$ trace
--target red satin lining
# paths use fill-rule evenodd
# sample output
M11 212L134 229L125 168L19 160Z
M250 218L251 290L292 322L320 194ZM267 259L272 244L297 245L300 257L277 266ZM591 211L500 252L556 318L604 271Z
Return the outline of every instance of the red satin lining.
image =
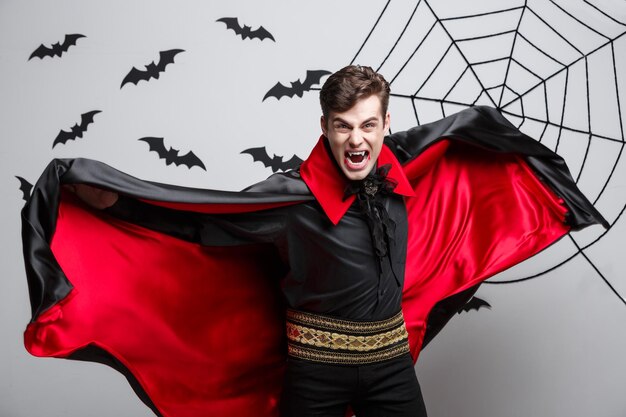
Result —
M91 343L101 347L121 361L134 375L162 414L166 417L226 416L275 415L282 380L284 357L284 329L278 285L279 272L272 267L279 264L273 247L257 245L233 248L203 247L109 218L102 218L65 195L60 205L56 230L51 247L61 267L74 286L72 294L53 307L28 326L25 336L26 348L36 356L64 356Z
M440 141L432 145L418 156L407 163L403 166L406 176L410 181L419 177L428 171L445 153L449 145L449 140L440 140Z
M522 159L514 155L495 154L455 142L447 151L445 157L440 159L426 172L414 181L415 198L406 199L409 216L409 240L403 301L403 310L408 329L412 355L416 361L420 351L429 312L438 301L466 289L535 254L563 236L569 229L564 223L566 210L559 198L541 183Z
M297 201L257 204L219 204L197 203L185 203L169 202L144 199L140 199L138 200L154 205L179 210L211 214L236 213L242 213L251 212L286 206L300 203Z

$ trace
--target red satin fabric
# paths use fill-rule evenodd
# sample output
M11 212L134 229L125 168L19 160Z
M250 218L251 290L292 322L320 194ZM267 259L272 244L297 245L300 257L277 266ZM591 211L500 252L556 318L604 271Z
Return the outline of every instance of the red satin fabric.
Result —
M425 332L428 313L438 301L471 287L537 253L567 233L569 229L564 223L566 211L561 200L542 184L523 160L515 155L496 154L454 142L440 159L433 158L431 168L416 178L409 178L414 186L416 197L407 199L409 232L403 306L413 358L417 360Z
M74 288L69 296L36 319L26 330L25 343L30 353L40 356L65 356L89 344L95 344L119 359L134 375L162 414L167 417L275 415L282 380L284 356L284 327L278 294L278 283L275 254L260 246L249 246L236 248L203 247L96 214L65 194L60 207L56 230L51 248Z
M74 288L68 297L38 317L26 330L25 344L33 355L63 357L89 344L96 344L119 359L135 376L164 417L277 415L284 360L284 327L278 292L278 266L273 249L261 246L206 248L128 224L89 210L66 194L62 198L52 250ZM409 216L409 241L403 305L413 357L417 360L430 309L440 300L475 284L549 246L569 230L563 223L566 210L557 197L544 187L522 160L512 155L497 155L454 143L442 142L404 167L416 195L406 199Z

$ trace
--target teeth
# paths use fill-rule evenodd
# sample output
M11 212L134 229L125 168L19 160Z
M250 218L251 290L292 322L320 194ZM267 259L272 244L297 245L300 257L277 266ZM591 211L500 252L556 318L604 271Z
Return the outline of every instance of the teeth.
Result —
M351 152L349 150L348 155L351 156L365 156L365 152L367 151Z

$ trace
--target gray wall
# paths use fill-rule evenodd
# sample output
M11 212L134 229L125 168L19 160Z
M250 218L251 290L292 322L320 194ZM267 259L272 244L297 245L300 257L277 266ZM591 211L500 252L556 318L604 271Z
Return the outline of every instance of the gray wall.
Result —
M307 92L301 97L261 100L272 85L303 79L307 70L337 70L355 58L355 62L377 68L392 82L393 93L400 95L391 100L392 130L402 130L450 114L472 103L500 105L511 121L564 156L580 186L613 225L607 233L598 226L566 237L543 253L489 281L505 281L542 274L520 283L482 286L477 295L494 307L457 316L423 353L416 367L431 417L626 416L626 300L625 220L619 216L626 205L626 164L622 155L626 117L626 7L623 1L480 1L445 0L399 1L318 1L294 6L294 2L120 1L0 1L0 123L3 133L0 170L0 189L5 197L0 238L3 274L0 284L0 416L149 416L153 414L136 398L122 376L103 365L30 357L22 346L22 332L31 317L20 248L19 211L23 204L16 174L33 183L51 157L94 157L140 178L190 186L236 190L266 177L272 172L240 151L264 145L271 154L306 157L320 133L317 91ZM166 165L137 138L161 135L172 148L195 152L208 168ZM159 50L184 49L157 79L119 86L132 66L139 68L157 59ZM242 39L215 19L232 16L255 28L262 24L277 40ZM82 112L101 110L82 138L51 147L58 132L79 122ZM86 35L60 57L27 59L40 44L50 45L73 33ZM481 13L527 5L495 16ZM512 30L517 32L494 37L483 36ZM506 84L501 100L498 85ZM476 14L475 18L447 19Z

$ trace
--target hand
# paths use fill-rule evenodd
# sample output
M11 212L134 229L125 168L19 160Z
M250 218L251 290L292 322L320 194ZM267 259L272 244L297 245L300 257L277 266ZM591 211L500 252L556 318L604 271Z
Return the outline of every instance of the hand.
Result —
M119 197L118 193L102 189L92 186L84 184L70 184L64 186L73 192L82 200L91 207L98 209L105 209L115 204Z

